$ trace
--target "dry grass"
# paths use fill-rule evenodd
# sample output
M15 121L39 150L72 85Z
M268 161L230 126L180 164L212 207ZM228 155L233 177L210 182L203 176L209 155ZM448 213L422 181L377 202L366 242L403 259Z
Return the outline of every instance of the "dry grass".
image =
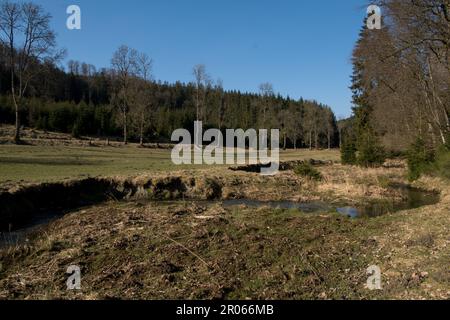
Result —
M334 165L336 166L323 168L322 172L326 182L317 187L320 193L331 193L336 198L350 200L357 198L362 198L366 200L375 199L380 199L388 197L395 198L401 197L401 193L389 188L390 185L401 184L405 184L405 169L403 168L365 168Z
M28 244L0 252L3 269L0 273L0 297L8 299L49 299L70 298L92 299L113 298L138 299L210 299L215 298L236 299L372 299L376 298L403 299L450 299L450 276L448 266L450 250L450 190L448 185L440 180L425 178L418 183L418 187L441 190L443 198L439 204L376 218L352 220L332 214L307 215L296 210L255 209L244 207L224 209L220 203L178 202L112 202L78 210L51 224L31 237ZM268 199L320 199L344 197L356 202L367 197L385 196L386 177L395 182L404 182L404 169L398 168L363 170L337 165L319 168L328 181L319 183L300 178L287 171L275 177L263 177L257 174L233 172L224 169L183 171L170 174L185 179L198 176L213 179L225 186L228 195ZM82 290L78 293L65 291L66 267L74 264L80 266L82 271ZM370 291L365 288L366 268L374 264L380 266L383 273L383 291Z

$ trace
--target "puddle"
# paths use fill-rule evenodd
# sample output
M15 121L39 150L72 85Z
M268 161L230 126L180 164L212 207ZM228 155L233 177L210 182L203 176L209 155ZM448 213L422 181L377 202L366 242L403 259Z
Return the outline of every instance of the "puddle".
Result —
M346 207L338 208L338 213L347 214L352 217L357 217L361 216L374 217L405 210L418 208L439 203L440 199L439 194L431 192L426 192L422 190L414 188L401 188L406 200L400 202L386 199L386 200L371 201L367 205L356 207L358 208Z
M392 200L383 200L371 201L365 205L355 206L346 206L345 204L337 205L331 204L324 202L313 202L301 203L290 201L282 201L268 202L244 199L223 201L224 207L231 207L243 205L253 208L267 207L277 209L296 209L306 213L320 213L335 212L351 218L366 217L374 217L397 212L409 209L415 209L423 206L432 205L438 203L440 199L439 195L435 193L427 192L418 189L410 188L403 188L401 192L404 192L407 200L400 202L396 202Z

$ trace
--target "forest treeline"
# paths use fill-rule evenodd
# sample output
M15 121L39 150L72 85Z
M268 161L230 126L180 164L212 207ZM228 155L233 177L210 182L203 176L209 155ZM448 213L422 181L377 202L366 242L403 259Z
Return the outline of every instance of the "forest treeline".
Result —
M448 152L450 133L450 61L449 53L450 41L450 0L381 0L376 2L381 9L382 29L369 29L365 21L353 53L353 67L352 84L354 111L353 120L347 125L343 135L343 163L357 163L365 166L376 165L383 162L387 150L403 151L408 150L410 167L424 167L434 162L439 155Z
M2 41L0 48L0 123L16 123L16 141L20 141L20 127L27 126L40 129L71 133L75 136L88 135L109 136L121 136L125 144L129 139L140 142L169 141L174 129L183 128L193 130L194 120L202 120L205 127L224 129L275 128L280 129L281 146L286 147L333 148L339 145L339 134L335 116L330 108L317 102L302 99L296 100L276 94L271 83L261 83L257 93L224 90L220 80L213 81L202 64L193 67L191 84L178 82L173 84L153 80L152 59L146 55L124 45L111 54L111 66L98 70L91 64L70 60L64 68L59 65L64 52L58 51L54 33L49 26L50 17L41 6L30 3L20 4L2 1L0 13L0 37ZM29 39L27 43L19 43L18 39ZM33 25L33 28L21 28L20 25Z
M123 110L119 103L114 102L114 76L111 70L104 69L97 72L93 66L71 61L73 69L67 73L53 66L46 66L47 70L43 70L42 77L31 84L29 92L21 107L20 117L22 125L45 130L72 133L76 135L123 136ZM281 128L282 146L293 147L327 148L338 146L339 139L336 119L330 108L314 101L295 100L270 93L266 96L261 94L245 93L238 91L226 91L217 85L208 85L200 88L201 102L204 113L200 119L204 122L204 127L225 129L230 128ZM196 103L197 89L194 83L185 84L180 82L173 84L152 81L148 81L145 91L136 90L135 95L145 95L147 105L142 106L138 103L130 103L127 107L128 138L138 142L142 137L144 142L169 140L173 131L179 128L193 129L193 123L196 119ZM8 72L1 70L0 122L14 123L15 119L14 109L7 80Z

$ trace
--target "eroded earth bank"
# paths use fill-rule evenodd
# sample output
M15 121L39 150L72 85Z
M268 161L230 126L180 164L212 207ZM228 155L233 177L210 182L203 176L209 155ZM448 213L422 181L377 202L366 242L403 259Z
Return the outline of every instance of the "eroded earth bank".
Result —
M99 178L51 184L27 185L15 188L4 187L0 195L3 245L0 251L0 299L99 299L110 298L133 299L248 299L355 299L365 298L450 299L450 188L447 182L426 176L412 186L406 183L404 164L393 162L377 170L327 164L317 167L324 179L320 182L296 175L291 169L272 177L263 177L256 173L219 168L178 172L148 176ZM411 188L438 195L437 203L394 212L350 218L337 212L336 207L361 207L373 202L401 203L408 200L402 190ZM366 269L373 265L379 266L382 272L382 290L368 291ZM78 291L68 291L66 269L72 265L80 266L82 288ZM312 211L293 206L289 208L268 204L276 202L327 204ZM33 216L53 212L50 221L33 226ZM258 200L259 205L234 204L228 200ZM25 230L9 242L8 235L21 228Z

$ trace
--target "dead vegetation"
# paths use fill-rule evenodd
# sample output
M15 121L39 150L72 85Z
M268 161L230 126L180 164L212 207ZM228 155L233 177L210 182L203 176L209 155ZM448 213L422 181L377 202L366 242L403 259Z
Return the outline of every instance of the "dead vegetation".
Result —
M415 187L441 191L442 197L440 204L371 219L350 219L330 213L306 214L295 210L255 209L244 207L223 208L220 202L196 200L245 198L261 200L285 200L344 199L357 203L371 198L398 197L389 189L390 184L404 183L405 170L399 166L370 170L335 165L318 167L325 180L319 182L297 176L289 170L272 177L263 177L256 173L236 172L223 168L144 175L130 178L112 177L115 192L132 201L119 201L115 199L93 206L79 209L29 235L29 241L18 246L0 251L3 268L0 272L0 297L6 299L103 299L107 298L140 299L346 299L400 298L405 299L450 299L450 276L448 266L450 255L450 198L448 185L440 180L428 178L420 180ZM383 273L383 291L370 291L365 288L367 266L379 265ZM82 273L82 290L78 292L66 291L66 271L69 265L80 265ZM169 200L156 202L147 200Z

